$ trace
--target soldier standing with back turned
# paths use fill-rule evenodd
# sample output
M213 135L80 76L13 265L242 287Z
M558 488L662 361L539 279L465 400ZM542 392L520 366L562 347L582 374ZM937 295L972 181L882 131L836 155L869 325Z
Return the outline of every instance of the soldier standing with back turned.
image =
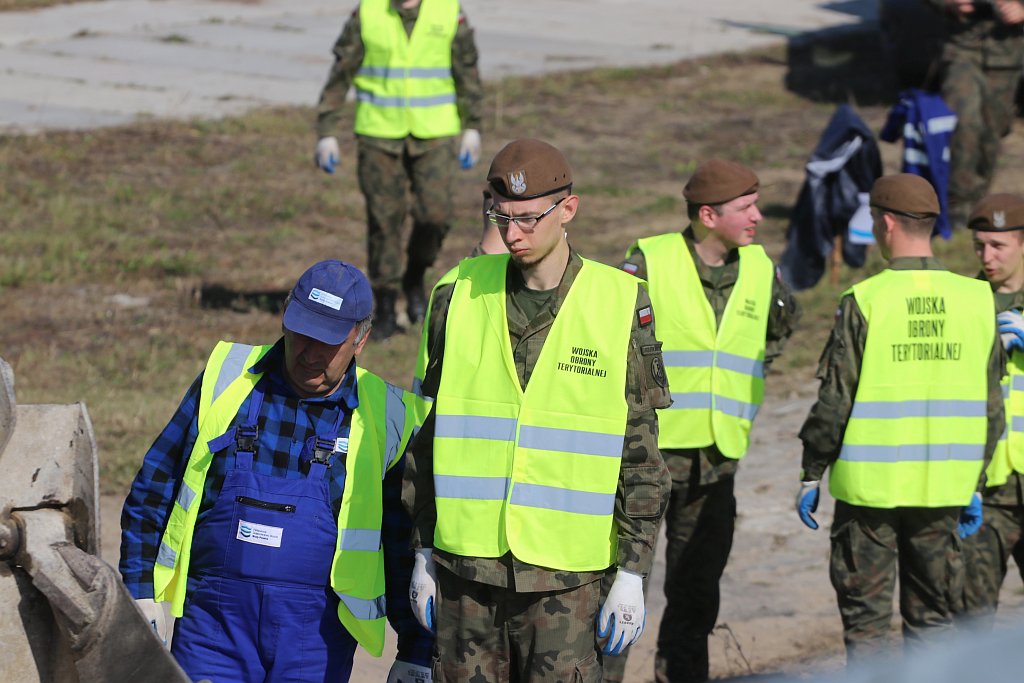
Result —
M1000 381L1004 370L1003 353L995 329L992 295L988 284L948 272L933 257L930 240L940 205L932 185L918 176L900 174L877 179L869 196L876 240L889 268L847 290L840 302L835 324L819 365L820 393L800 433L805 449L796 509L802 523L815 530L820 478L830 468L829 488L837 503L831 534L830 574L842 619L848 663L887 649L898 561L904 647L941 641L952 633L952 615L964 581L959 538L974 533L981 524L980 477L1005 426Z

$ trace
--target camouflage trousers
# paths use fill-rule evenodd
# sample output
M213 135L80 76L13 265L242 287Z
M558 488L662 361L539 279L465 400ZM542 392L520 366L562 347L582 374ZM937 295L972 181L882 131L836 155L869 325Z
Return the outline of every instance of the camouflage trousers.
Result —
M708 639L715 626L720 606L719 583L731 551L736 518L736 501L734 495L734 478L729 476L710 484L698 484L699 467L693 467L688 481L679 481L674 476L668 509L665 518L667 542L665 588L666 604L658 634L655 674L659 683L686 683L706 681L709 675Z
M600 580L569 589L544 592L521 592L464 579L439 566L438 571L437 631L432 675L434 683L489 683L497 681L516 683L538 682L551 683L599 683L601 679L601 664L595 640L595 627L600 595Z
M900 592L899 601L905 649L946 641L952 633L954 607L962 594L964 574L959 539L955 531L960 508L908 508L882 509L857 506L837 501L831 535L830 578L836 592L843 626L848 663L888 651L893 598L898 566Z
M433 264L452 222L454 177L456 166L454 137L449 144L442 144L414 157L406 151L398 156L361 141L358 146L358 179L366 204L368 228L368 276L374 288L397 288L403 275L403 261L407 260L408 270L420 274ZM405 259L402 252L404 222L409 209L408 193L412 191L412 231L405 249Z
M953 219L963 221L974 204L988 193L997 164L1001 139L1009 132L1015 112L1015 93L1021 73L1021 69L985 69L980 64L966 60L956 60L946 64L942 90L943 99L958 116L957 126L950 142L950 176L948 194Z
M957 617L958 625L967 624L975 628L991 630L998 604L999 592L1007 574L1009 557L1013 557L1024 581L1024 506L995 506L985 505L983 509L983 524L977 533L962 541L965 572L963 604Z

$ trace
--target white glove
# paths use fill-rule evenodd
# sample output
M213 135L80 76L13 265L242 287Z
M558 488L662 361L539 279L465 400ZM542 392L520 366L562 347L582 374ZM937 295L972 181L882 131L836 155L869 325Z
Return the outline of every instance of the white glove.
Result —
M431 683L432 679L432 673L430 667L410 663L399 660L396 660L391 668L387 679L387 683Z
M459 161L462 169L467 170L473 168L479 160L481 153L481 137L479 131L475 129L465 129L462 136L459 153Z
M641 576L623 569L619 569L605 601L598 613L597 635L601 638L609 638L602 648L602 653L610 655L618 655L627 647L636 642L644 630L646 614Z
M154 631L166 647L167 643L167 617L163 605L150 598L136 599L135 603L145 620Z
M324 137L319 140L316 147L315 160L317 166L329 174L333 174L336 166L340 157L340 152L338 142L335 137Z
M432 548L423 548L415 551L414 565L410 585L410 599L414 614L421 625L429 631L435 634L435 607L437 588L436 568L432 556Z

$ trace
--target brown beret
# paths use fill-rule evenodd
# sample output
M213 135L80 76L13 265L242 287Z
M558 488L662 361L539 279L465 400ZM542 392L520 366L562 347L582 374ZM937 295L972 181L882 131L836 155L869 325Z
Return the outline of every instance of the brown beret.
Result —
M870 193L870 206L901 214L909 214L913 216L937 216L940 212L940 205L935 191L930 182L919 176L905 173L880 177L876 180Z
M721 159L710 159L698 167L683 189L683 194L688 203L703 205L718 205L758 191L759 186L759 178L749 167L739 163Z
M988 195L977 204L969 217L967 227L972 230L976 230L992 232L1004 232L1024 229L1024 198L1016 195L1003 193Z
M558 149L543 141L535 139L519 139L509 143L494 157L487 175L487 180L494 192L511 199L530 199L547 195L569 187L573 183L572 171L566 158Z

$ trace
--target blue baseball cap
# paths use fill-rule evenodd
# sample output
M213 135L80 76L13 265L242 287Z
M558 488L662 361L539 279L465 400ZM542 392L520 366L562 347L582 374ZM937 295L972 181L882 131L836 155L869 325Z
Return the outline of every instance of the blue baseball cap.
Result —
M299 279L292 290L290 300L283 317L283 326L291 332L307 336L329 345L341 344L347 337L354 325L370 316L373 309L372 290L366 277L356 266L336 260L326 260L313 265Z

